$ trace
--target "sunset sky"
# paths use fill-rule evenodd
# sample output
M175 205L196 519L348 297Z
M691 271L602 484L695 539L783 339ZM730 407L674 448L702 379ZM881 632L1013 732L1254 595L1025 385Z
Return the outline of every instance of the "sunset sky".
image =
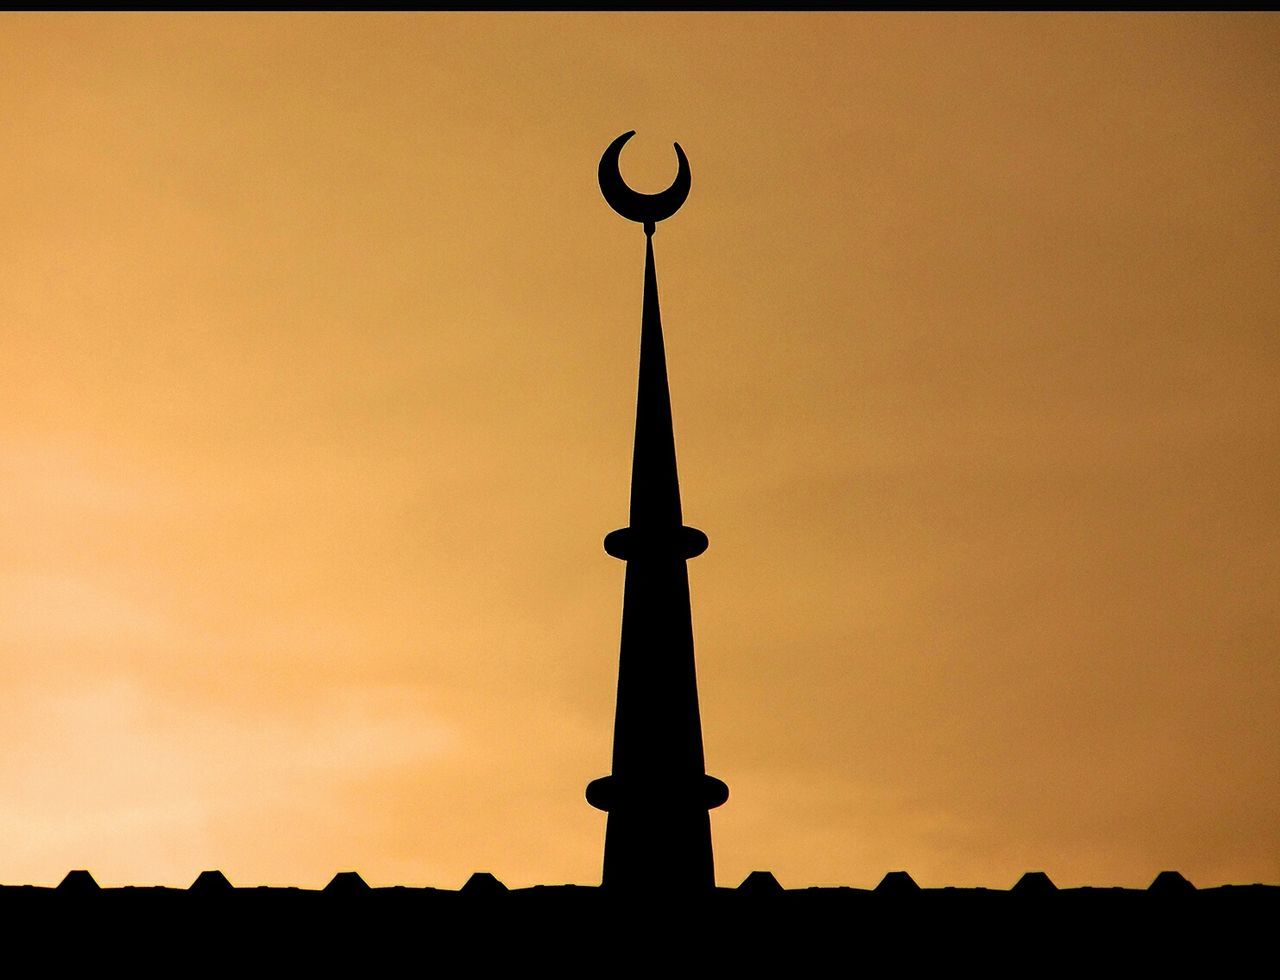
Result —
M83 867L105 884L188 884L202 868L221 868L235 884L322 885L338 870L357 869L370 883L457 887L477 869L513 885L599 881L605 822L582 791L609 770L623 574L600 540L626 521L645 237L600 199L595 166L611 139L634 128L621 169L639 191L668 185L679 140L693 168L690 200L655 236L686 520L711 538L689 569L707 766L732 792L712 821L719 884L768 868L787 886L872 884L903 868L923 884L1007 887L1029 868L1064 885L1143 885L1169 867L1201 885L1280 880L1280 25L1279 15L433 14L44 14L0 16L0 735L0 884L50 884Z

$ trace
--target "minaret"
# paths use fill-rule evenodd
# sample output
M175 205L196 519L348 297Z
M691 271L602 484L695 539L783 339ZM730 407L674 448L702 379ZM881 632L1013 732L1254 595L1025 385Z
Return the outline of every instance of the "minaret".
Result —
M629 525L605 536L605 552L626 562L612 773L587 785L587 801L608 813L602 883L611 892L663 891L688 893L715 888L709 811L727 800L728 786L705 772L694 660L687 560L704 552L708 542L703 532L683 524L652 240L657 222L673 215L687 197L691 175L682 149L675 145L680 167L675 183L659 195L641 195L627 187L619 175L618 160L623 144L635 133L626 133L611 144L599 163L600 190L616 212L645 226L646 247L636 424L632 473Z

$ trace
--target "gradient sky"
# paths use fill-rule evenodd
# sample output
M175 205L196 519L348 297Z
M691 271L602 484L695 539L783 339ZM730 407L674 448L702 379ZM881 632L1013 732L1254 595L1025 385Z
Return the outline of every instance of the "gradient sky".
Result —
M601 201L594 170L607 143L632 128L622 172L640 191L666 187L679 140L693 167L691 199L655 236L687 521L707 531L712 548L690 567L707 766L733 794L712 819L720 884L769 868L786 885L871 884L902 867L924 885L1008 885L1032 868L1063 884L1143 886L1168 867L1201 884L1280 880L1280 283L1280 17L1273 15L337 15L38 14L0 17L0 331L0 684L0 882L53 883L76 866L111 884L188 884L202 868L221 868L236 884L319 884L352 867L373 883L457 887L476 869L512 884L598 882L605 821L582 793L609 766L623 567L602 553L602 534L626 522L644 235Z

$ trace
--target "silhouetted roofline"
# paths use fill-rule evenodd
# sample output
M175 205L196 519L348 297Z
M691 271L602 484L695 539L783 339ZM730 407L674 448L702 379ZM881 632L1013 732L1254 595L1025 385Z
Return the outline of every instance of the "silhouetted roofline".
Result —
M55 894L61 898L95 898L106 895L124 893L194 894L203 897L237 894L310 894L357 900L375 894L399 893L465 895L469 898L532 894L588 894L609 897L599 886L579 884L541 884L511 888L490 872L475 872L457 888L420 885L371 886L357 871L338 872L324 886L234 885L220 869L202 870L189 886L151 885L101 885L87 869L69 871L58 885L0 884L0 896L40 893ZM1161 871L1147 887L1108 885L1057 886L1044 871L1028 871L1010 886L920 886L907 871L888 871L875 887L823 885L788 888L767 870L752 871L738 886L716 886L715 895L748 894L764 897L823 894L876 896L887 900L929 895L987 894L1039 899L1058 895L1087 894L1148 894L1162 898L1252 890L1280 895L1280 884L1258 883L1230 883L1199 888L1176 870Z

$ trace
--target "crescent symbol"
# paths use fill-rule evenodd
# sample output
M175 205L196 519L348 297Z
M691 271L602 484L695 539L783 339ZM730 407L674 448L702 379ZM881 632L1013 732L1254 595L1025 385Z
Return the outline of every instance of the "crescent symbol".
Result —
M645 194L634 191L625 183L620 173L619 162L622 148L636 132L629 131L616 138L605 150L599 162L598 178L601 191L606 201L615 212L632 221L644 223L651 234L653 224L672 216L682 205L688 196L691 185L691 173L687 159L678 142L674 144L678 162L678 172L670 187L657 194Z

